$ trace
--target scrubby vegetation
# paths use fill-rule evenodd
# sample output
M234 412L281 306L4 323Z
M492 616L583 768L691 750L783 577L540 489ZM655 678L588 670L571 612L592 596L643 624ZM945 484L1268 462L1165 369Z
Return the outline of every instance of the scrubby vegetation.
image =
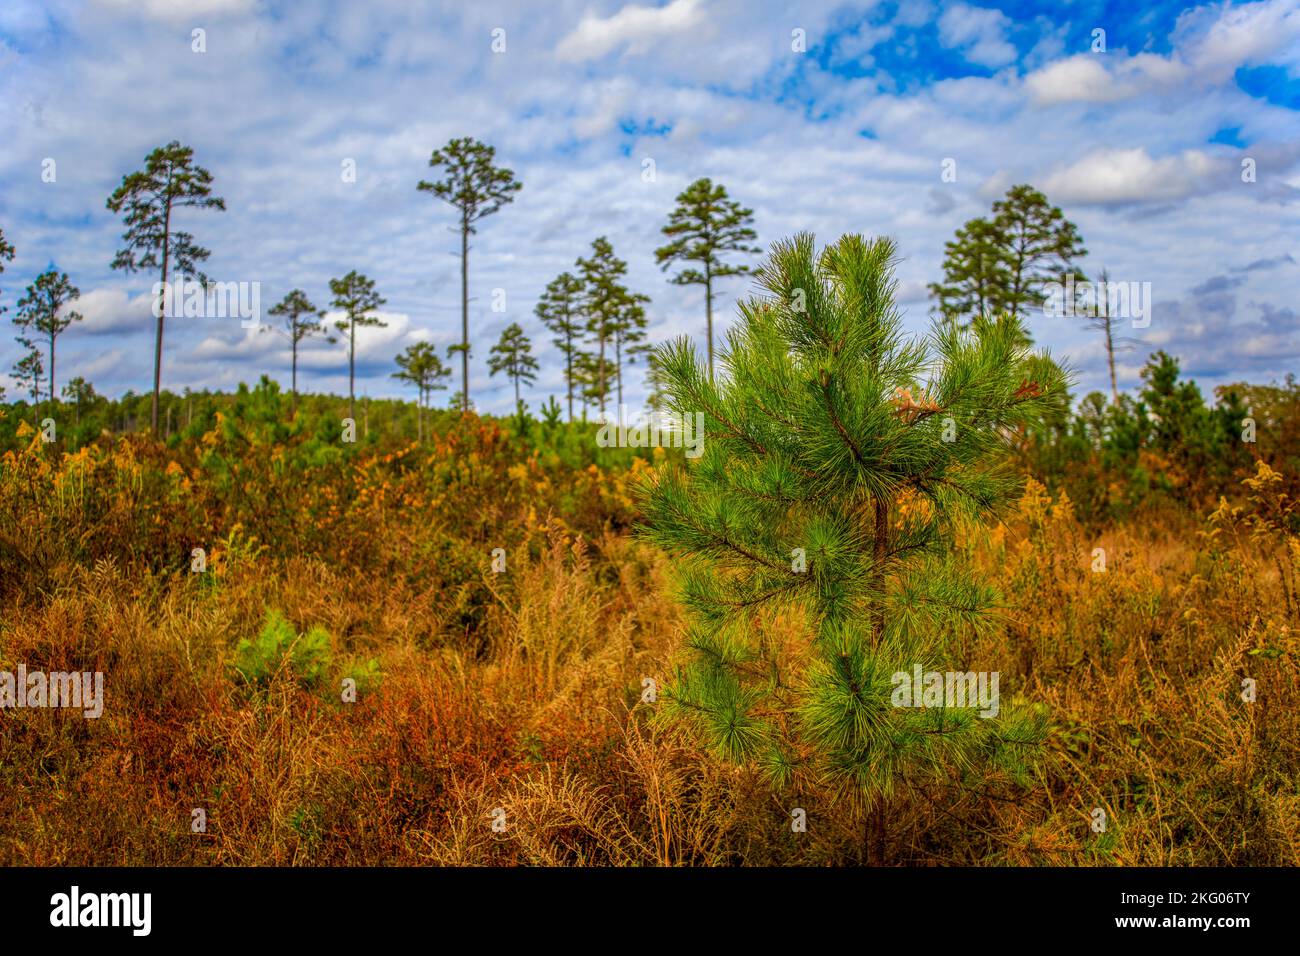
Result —
M238 393L177 398L170 437L120 431L149 408L149 397L91 404L50 444L26 405L7 406L0 421L0 669L103 671L107 704L98 720L60 710L12 709L0 713L0 862L28 864L848 864L867 859L860 818L829 783L807 775L779 788L759 765L718 754L687 724L664 717L686 625L676 597L677 567L634 531L642 518L638 486L682 452L599 448L590 425L431 411L418 443L415 403L372 402L355 446L337 441L343 398L303 394L295 415L272 382ZM1178 456L1200 447L1189 430L1240 427L1164 381L1158 356L1146 391L1114 409L1093 406L1013 441L1022 476L1011 511L956 538L952 550L1001 596L992 626L956 632L952 657L1000 670L1004 704L1039 715L1046 731L1028 780L950 773L901 782L889 804L880 862L895 864L1294 864L1300 861L1300 616L1294 384L1237 393L1260 421L1256 445L1207 447L1218 469ZM812 622L789 609L753 617L756 633L791 643L805 639ZM1173 389L1187 415L1154 404ZM806 810L807 832L792 832L791 809ZM206 811L206 833L192 833L193 809ZM505 549L506 572L493 573L494 548ZM656 680L661 699L646 700L646 677ZM1092 829L1095 808L1106 812L1105 832ZM1245 678L1258 688L1253 703L1242 699Z

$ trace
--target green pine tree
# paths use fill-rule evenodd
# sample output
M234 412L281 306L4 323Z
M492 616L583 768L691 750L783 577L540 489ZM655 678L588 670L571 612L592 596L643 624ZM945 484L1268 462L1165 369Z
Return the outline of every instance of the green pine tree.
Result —
M444 379L451 377L451 370L443 365L433 345L427 342L419 342L411 345L395 359L400 370L392 375L417 387L417 439L423 442L423 413L432 391L445 389Z
M592 254L587 258L579 258L576 264L583 283L583 309L587 331L595 345L595 377L584 392L604 413L608 397L617 384L621 403L621 339L630 329L635 335L638 321L643 329L645 322L641 303L650 301L646 296L631 292L622 281L628 267L626 262L615 255L611 243L603 236L593 241Z
M1027 185L1017 185L993 205L991 217L969 220L945 246L944 282L929 284L929 290L936 303L936 311L948 321L975 323L993 322L1004 312L1023 323L1032 308L1041 306L1045 299L1044 282L1062 280L1068 273L1083 278L1075 263L1087 254L1076 226L1040 192Z
M975 218L958 229L953 239L945 244L944 279L943 283L931 283L928 289L937 302L937 311L946 321L957 322L990 317L1004 306L1009 279L1007 253L993 224L985 218Z
M684 658L670 684L668 714L692 723L715 753L761 767L778 787L813 778L830 785L861 814L867 858L884 860L886 800L924 780L973 772L977 766L1019 774L1039 740L1037 724L1004 704L995 720L966 709L896 707L894 675L980 665L950 660L954 643L987 626L999 597L975 577L958 544L1018 492L1004 452L1008 434L1039 416L1066 386L1058 366L1030 353L1008 325L979 336L941 321L926 338L905 338L895 304L894 243L850 234L817 256L811 234L776 244L756 278L765 293L741 304L741 322L730 330L715 381L685 338L657 350L664 403L679 422L704 416L703 455L658 469L644 489L647 535L674 557L689 621ZM774 611L801 607L812 634L773 633Z
M86 406L93 404L98 397L91 383L80 376L76 376L66 383L62 391L63 397L74 404L74 425L79 425L81 409Z
M646 379L648 387L647 406L659 414L665 410L665 398L663 392L663 379L657 352L651 348L646 355L647 372Z
M563 272L549 283L535 309L536 314L546 328L556 336L552 341L564 357L568 412L568 421L573 422L573 401L575 389L579 384L576 374L582 349L582 341L584 329L582 317L582 282L569 272Z
M748 244L757 237L750 225L753 220L752 211L729 199L725 187L703 177L693 183L677 197L677 204L662 232L673 241L656 250L656 260L665 271L674 261L696 262L700 267L683 269L671 281L679 285L704 285L705 295L708 350L708 366L711 374L714 367L713 344L713 284L716 279L748 273L748 266L725 263L719 254L731 252L758 254L761 250Z
M333 336L329 336L322 322L326 312L317 308L301 289L293 289L278 303L269 310L269 314L282 319L283 327L263 326L263 331L272 330L286 336L291 346L291 408L296 412L298 397L296 384L299 344L313 335L325 335L328 342L332 343L336 341Z
M587 410L590 404L603 405L603 396L607 394L607 390L602 390L602 376L597 357L594 353L585 350L575 355L573 371L575 383L581 402L581 421L587 422Z
M475 223L513 201L515 193L522 189L522 184L515 180L513 170L494 166L495 149L472 138L453 138L442 148L431 153L429 167L444 170L444 178L438 182L420 181L416 189L429 193L454 207L459 215L459 231L461 239L462 319L462 339L460 351L462 366L462 410L468 411L470 407L468 365L470 356L468 326L468 237L477 231Z
M80 291L72 285L66 273L61 273L53 266L42 273L27 287L25 296L17 302L17 312L13 321L26 335L34 334L42 337L48 346L49 375L48 396L52 400L58 395L55 383L55 350L57 337L74 322L83 320L82 314L67 309L68 305L80 297ZM30 348L36 348L31 341L24 337L18 339Z
M513 381L515 390L516 408L520 409L520 382L525 381L530 384L535 381L538 364L531 354L531 342L517 323L511 323L503 331L498 342L492 347L489 362L490 374L494 376L499 372L505 372Z
M42 353L32 340L22 337L16 338L27 351L25 355L13 365L12 376L30 396L34 405L39 404L41 392L41 383L44 376L44 366Z
M636 357L649 351L650 347L646 341L647 327L647 318L644 305L650 301L646 295L628 292L618 308L612 325L616 390L616 402L620 407L623 403L623 370L625 365L635 364Z
M192 234L174 229L173 213L183 207L226 209L224 200L211 195L212 174L194 163L192 149L174 141L155 150L146 157L144 169L128 174L106 203L108 209L116 213L125 211L124 247L117 252L111 266L129 273L144 269L161 268L161 289L167 290L170 267L182 275L191 274L206 285L208 280L198 267L211 253L195 243ZM153 395L151 406L151 428L158 433L159 405L165 308L165 301L155 304L156 320Z
M344 318L335 322L336 329L347 336L349 347L349 417L355 419L355 351L357 327L386 327L387 323L369 314L387 301L375 291L375 282L353 270L341 279L331 279L329 285L334 297L332 305L344 313Z
M1018 185L1009 189L1005 197L993 204L993 224L1002 238L1006 254L1009 283L1003 307L1015 318L1024 318L1031 307L1041 306L1044 300L1043 282L1062 280L1068 273L1078 276L1076 261L1088 255L1077 227L1064 217L1061 209L1050 204L1044 194L1028 185Z

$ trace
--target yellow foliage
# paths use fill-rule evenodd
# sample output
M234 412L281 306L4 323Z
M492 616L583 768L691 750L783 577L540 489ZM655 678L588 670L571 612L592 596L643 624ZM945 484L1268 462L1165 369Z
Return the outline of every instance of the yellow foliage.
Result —
M1031 477L1026 480L1025 489L1019 503L1019 512L1033 524L1040 524L1045 520L1051 499L1047 493L1045 485Z

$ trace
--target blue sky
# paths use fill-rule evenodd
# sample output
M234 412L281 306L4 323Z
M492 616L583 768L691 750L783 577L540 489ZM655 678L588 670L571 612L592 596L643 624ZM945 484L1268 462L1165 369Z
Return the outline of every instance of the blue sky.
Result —
M30 279L53 262L73 278L85 320L59 340L59 381L82 374L108 395L151 386L150 276L110 270L122 227L104 200L153 147L179 138L213 174L228 211L183 213L180 225L213 251L207 270L215 280L260 282L264 310L295 286L326 306L329 279L357 268L377 281L388 327L360 333L358 393L396 396L393 356L419 339L444 347L459 338L459 270L451 210L416 190L431 151L455 135L487 140L525 185L514 204L484 222L471 250L471 391L480 409L504 412L513 402L508 382L488 376L486 354L506 324L519 321L535 341L543 367L531 399L562 393L561 363L532 312L543 286L604 234L630 265L629 284L649 296L652 341L687 333L704 344L701 291L669 284L652 256L674 198L691 180L708 175L753 209L761 245L806 229L825 243L846 232L893 235L900 247L900 301L909 327L923 331L929 319L925 284L939 277L944 241L1016 182L1033 183L1078 224L1090 253L1084 271L1152 285L1153 318L1120 360L1121 387L1135 388L1145 355L1159 347L1176 354L1207 391L1223 381L1278 379L1300 366L1300 251L1300 0L1241 3L769 3L753 0L441 4L406 0L309 4L243 0L6 0L0 12L0 225L18 253L0 278L0 302L11 308ZM288 384L283 339L242 329L236 319L175 319L167 328L164 386L228 388L266 372ZM1033 316L1031 333L1077 371L1077 394L1106 386L1101 340L1078 320ZM300 385L309 390L346 391L346 351L319 341L301 356ZM749 282L735 278L722 285L716 313L725 327ZM9 334L0 336L0 386L18 391L6 373L21 353ZM644 397L642 371L632 371L630 401ZM1255 161L1256 182L1242 182L1242 159ZM193 52L193 30L205 30L206 52ZM56 181L41 180L44 160L55 160ZM504 290L505 312L491 311L494 289ZM343 181L343 161L356 162L356 182ZM1105 30L1105 52L1093 51L1095 30ZM940 176L947 159L955 160L956 181ZM504 30L505 51L493 52L494 30Z

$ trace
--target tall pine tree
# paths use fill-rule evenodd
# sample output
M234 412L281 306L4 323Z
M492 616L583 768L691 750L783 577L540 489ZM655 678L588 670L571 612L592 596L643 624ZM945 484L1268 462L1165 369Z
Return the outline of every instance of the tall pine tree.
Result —
M511 169L494 166L495 149L472 138L451 139L442 149L433 151L428 166L444 170L444 178L435 182L421 180L416 186L419 191L428 192L454 207L458 212L461 246L462 312L462 341L459 349L462 365L462 409L467 412L470 408L468 366L470 351L468 329L468 266L469 236L477 231L476 223L511 202L522 186L515 178Z
M355 420L355 371L356 327L386 327L386 323L369 314L387 301L376 293L374 281L353 270L341 279L331 279L329 285L334 298L332 305L344 313L344 318L335 322L336 329L347 336L349 347L349 417Z
M41 274L27 288L25 296L18 301L14 322L25 334L41 337L48 346L49 375L48 397L52 400L58 396L55 381L55 361L56 339L74 322L83 320L82 314L67 309L68 305L80 297L80 291L72 285L67 275L52 267ZM30 349L36 345L25 337L19 339Z
M1117 382L1116 361L1116 353L1133 350L1135 339L1118 334L1121 317L1112 314L1110 309L1109 288L1110 281L1108 271L1104 268L1100 271L1098 287L1092 289L1092 296L1079 304L1091 327L1102 333L1105 345L1111 389L1112 406L1118 407L1120 403L1120 395Z
M594 361L595 378L585 391L603 413L610 393L617 386L621 397L621 337L630 331L635 336L638 328L644 328L644 313L639 304L649 301L644 295L631 292L622 281L628 267L626 262L615 255L611 243L603 236L593 241L592 254L576 263L583 285L583 311L586 329L595 346Z
M40 402L41 384L44 374L43 358L40 349L31 340L24 337L16 338L27 350L26 354L13 365L12 374L21 387L25 389L35 405Z
M650 301L648 296L637 293L628 292L624 298L613 325L614 365L616 373L616 400L618 405L623 405L623 371L625 365L635 364L636 356L648 352L650 348L646 341L647 319L644 305Z
M764 293L741 304L741 321L730 330L715 381L685 338L657 350L658 373L669 412L680 421L704 415L703 455L657 469L644 489L647 535L674 557L689 621L683 658L668 689L669 713L692 723L713 751L731 760L760 766L778 787L811 780L828 785L861 815L864 851L876 863L886 859L886 803L898 790L986 763L1018 774L1039 738L1037 724L1004 705L995 719L970 709L899 706L896 675L949 670L954 643L991 624L987 614L999 597L979 580L956 545L1016 494L1018 482L1005 463L1005 435L1039 416L1065 385L1057 365L1031 354L1008 326L995 327L982 336L939 322L926 338L906 338L895 305L895 248L891 240L848 235L818 255L811 234L776 244L756 278ZM789 633L790 607L801 608L810 633Z
M942 283L931 283L928 288L937 303L937 311L948 322L968 322L974 319L987 319L1005 306L1009 284L1007 253L999 233L987 218L975 218L958 229L953 239L945 244L944 279Z
M0 230L0 274L4 273L5 262L13 260L15 253L14 246L6 241L3 230ZM2 290L0 290L0 316L7 310L2 300ZM0 386L0 400L3 400L5 396L5 390Z
M492 347L489 362L490 374L494 376L499 372L505 372L514 384L517 409L521 409L520 382L525 381L531 384L535 380L538 364L531 353L532 347L531 342L517 323L511 323L503 331L498 342Z
M698 268L686 268L672 278L674 285L704 285L705 295L708 354L708 366L711 375L714 366L713 345L713 284L716 279L743 274L749 271L747 266L730 264L721 257L722 253L734 252L754 254L762 251L749 245L757 236L751 227L752 211L729 199L725 187L705 177L693 183L677 197L677 204L662 231L671 241L656 251L656 260L665 270L678 261L698 263Z
M535 309L536 314L546 328L556 336L552 341L564 357L568 415L569 422L573 421L573 402L575 387L579 384L577 374L582 348L583 333L582 310L582 282L570 272L563 272L548 284Z
M991 217L969 220L945 246L944 281L928 286L939 314L949 321L972 323L996 322L1000 312L1023 322L1031 309L1044 304L1044 283L1063 280L1066 275L1081 277L1076 262L1087 254L1076 226L1040 192L1027 185L1017 185L993 205Z
M392 375L417 387L417 440L423 441L423 412L433 391L447 388L443 380L450 377L452 371L443 365L433 345L428 342L419 342L411 345L395 359L400 370Z
M1064 217L1061 209L1050 204L1044 194L1028 185L1019 185L1011 188L1004 198L993 204L993 222L1005 248L1009 283L1004 307L1013 317L1024 318L1031 307L1041 306L1045 297L1042 287L1045 282L1062 280L1067 274L1077 274L1076 262L1087 254L1077 227Z
M299 344L313 335L325 335L330 343L336 340L327 334L327 330L322 323L325 313L312 304L303 290L294 289L269 310L269 314L282 319L283 327L278 329L264 325L263 330L273 330L287 337L291 350L291 408L296 411L298 395L296 384Z
M108 209L116 213L125 212L124 247L118 251L111 266L129 272L160 267L164 300L155 304L156 322L153 392L151 407L151 428L158 432L163 339L169 272L170 268L183 275L192 273L206 284L206 277L198 269L198 265L209 257L210 251L195 244L193 234L173 229L173 212L184 207L225 209L224 200L211 195L212 174L193 162L193 150L173 141L147 155L143 169L127 175L106 203Z

